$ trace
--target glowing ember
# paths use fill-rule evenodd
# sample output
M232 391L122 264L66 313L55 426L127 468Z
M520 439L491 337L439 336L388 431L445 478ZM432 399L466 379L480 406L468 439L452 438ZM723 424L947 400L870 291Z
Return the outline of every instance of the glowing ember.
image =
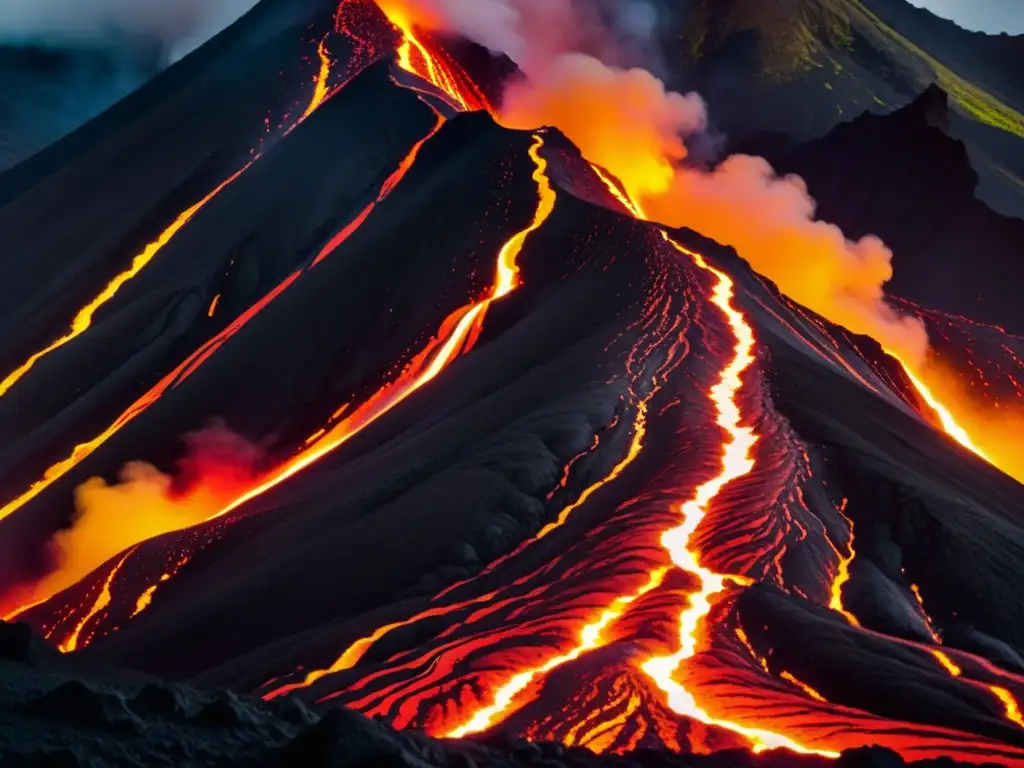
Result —
M58 647L61 652L69 653L78 649L80 636L87 623L101 611L105 609L111 602L111 586L120 569L134 551L134 547L126 553L122 558L111 570L101 588L100 592L91 608L79 622L71 633ZM82 642L83 647L88 642Z

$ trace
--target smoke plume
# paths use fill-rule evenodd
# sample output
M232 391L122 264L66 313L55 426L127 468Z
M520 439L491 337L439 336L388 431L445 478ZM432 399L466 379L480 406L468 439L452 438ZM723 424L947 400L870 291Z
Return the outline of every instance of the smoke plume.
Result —
M111 485L98 476L87 480L75 490L75 516L69 528L56 532L50 543L56 568L28 590L21 589L16 596L8 595L4 607L10 602L27 603L50 596L79 581L108 559L134 545L160 535L188 528L215 515L251 485L262 452L222 425L213 425L203 430L185 435L186 456L178 462L178 472L173 477L144 462L129 462L121 471L119 481Z
M923 327L916 319L903 316L886 303L883 286L892 277L891 252L877 237L849 241L837 227L815 220L815 204L800 177L778 177L765 159L733 155L709 173L687 166L684 139L704 131L708 122L701 97L670 92L649 70L623 68L620 41L624 31L608 24L608 19L627 19L626 25L652 27L652 8L641 2L622 1L619 14L602 13L600 0L379 0L389 17L432 30L458 33L514 60L523 75L507 86L498 119L511 128L556 127L578 146L585 157L616 175L651 218L669 226L687 226L737 250L757 271L773 280L789 297L856 333L869 335L913 366L922 364L928 342Z
M112 37L135 36L156 39L163 42L173 60L181 57L234 21L255 5L257 0L87 0L5 0L0 5L0 39L15 42L44 42L59 44L104 41Z

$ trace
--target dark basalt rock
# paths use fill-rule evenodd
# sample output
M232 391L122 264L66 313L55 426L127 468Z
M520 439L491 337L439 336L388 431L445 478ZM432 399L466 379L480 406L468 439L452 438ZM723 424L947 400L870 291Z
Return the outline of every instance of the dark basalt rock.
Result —
M899 768L906 764L899 755L891 750L879 747L864 747L850 750L842 754L835 764L839 768Z
M317 724L309 727L279 750L277 764L283 766L301 765L313 768L333 768L337 766L405 765L399 761L403 751L398 744L384 736L384 727L349 710L343 709L333 709L326 713Z
M25 664L33 664L53 660L57 655L56 651L50 646L34 635L30 626L24 623L13 623L0 620L0 660Z
M893 250L894 275L886 290L916 303L1001 326L1013 333L1022 333L1017 287L1023 277L1018 256L1024 239L1024 221L995 212L975 196L980 181L965 144L948 133L951 119L947 93L933 84L903 109L884 116L867 113L791 151L767 155L780 174L800 174L818 205L817 212L820 219L838 224L851 239L876 234Z
M68 721L80 725L98 728L133 729L141 725L139 721L128 708L123 698L119 694L99 692L76 679L62 684L51 691L27 702L24 706L24 713L48 720Z
M181 698L177 692L165 686L154 684L147 684L131 701L130 706L132 710L141 716L150 715L168 718L179 718L185 716L186 710Z
M248 705L231 692L222 692L211 701L204 705L200 710L191 720L195 724L207 727L233 728L256 725L258 721L255 713L251 711Z

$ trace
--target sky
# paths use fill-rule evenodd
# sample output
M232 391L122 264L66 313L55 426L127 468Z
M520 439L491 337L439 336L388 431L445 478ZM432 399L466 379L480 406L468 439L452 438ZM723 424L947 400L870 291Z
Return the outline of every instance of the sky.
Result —
M113 30L155 37L165 43L172 59L180 58L231 23L255 5L256 0L0 0L0 40L66 42L76 40L100 39Z
M951 19L964 28L992 33L1007 32L1014 34L1024 34L1024 0L909 0L915 5L926 8L938 15Z

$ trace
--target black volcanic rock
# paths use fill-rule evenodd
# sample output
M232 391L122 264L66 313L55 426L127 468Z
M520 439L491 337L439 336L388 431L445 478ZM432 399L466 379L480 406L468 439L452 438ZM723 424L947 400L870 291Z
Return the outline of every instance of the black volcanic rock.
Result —
M28 624L19 622L15 623L0 620L0 660L25 664L29 664L51 660L57 655L53 647L40 640L33 632Z
M438 741L412 732L396 732L387 725L343 708L329 708L319 717L294 700L264 702L224 692L206 693L172 685L149 683L142 687L123 684L105 672L87 671L85 679L69 679L54 668L18 668L0 663L0 733L0 765L21 768L73 768L77 766L147 766L169 764L185 768L211 765L256 768L436 768L616 768L823 768L825 761L777 753L759 758L746 751L728 751L714 756L683 756L648 750L626 757L596 755L587 750L550 743L536 744L498 732L474 741ZM866 749L850 766L888 768L893 764L875 759L884 752ZM189 717L183 704L187 700L198 700L201 715Z
M811 194L817 201L819 218L838 224L851 239L872 233L881 237L894 252L894 277L887 289L915 302L1002 326L1015 333L1024 330L1019 311L1019 286L1024 278L1024 264L1019 257L1024 247L1024 221L996 213L974 196L979 176L972 167L965 144L947 134L948 122L945 93L933 85L906 107L885 117L866 113L851 122L840 125L824 137L770 159L780 173L797 173L806 180Z
M128 708L123 698L117 694L98 691L78 680L71 680L44 694L27 702L23 707L26 713L44 720L58 720L69 721L78 725L106 729L134 728L140 724Z

